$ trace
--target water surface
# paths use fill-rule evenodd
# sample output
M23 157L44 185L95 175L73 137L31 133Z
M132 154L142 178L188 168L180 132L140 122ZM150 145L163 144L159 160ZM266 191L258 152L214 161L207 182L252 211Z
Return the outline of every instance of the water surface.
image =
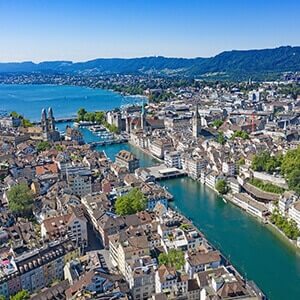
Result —
M13 85L0 84L0 112L7 112L16 111L24 115L25 117L35 121L39 120L42 108L52 107L56 118L75 116L79 108L84 107L87 111L104 110L108 110L132 103L141 103L141 97L126 96L107 90L87 88L87 87L55 85L23 85L11 84Z

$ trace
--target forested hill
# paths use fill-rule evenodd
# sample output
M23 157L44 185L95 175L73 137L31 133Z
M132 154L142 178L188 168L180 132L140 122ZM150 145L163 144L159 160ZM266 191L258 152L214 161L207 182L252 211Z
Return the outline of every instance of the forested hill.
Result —
M184 58L151 57L135 58L128 59L116 58L107 59L101 58L89 61L76 63L69 61L60 61L44 62L36 64L32 62L12 63L0 63L0 73L13 73L36 72L49 73L53 72L83 74L146 74L191 76L201 78L207 78L244 80L250 77L254 79L273 79L279 76L282 72L291 71L300 71L300 47L285 46L273 49L253 50L236 50L223 52L211 58L194 58L190 59Z

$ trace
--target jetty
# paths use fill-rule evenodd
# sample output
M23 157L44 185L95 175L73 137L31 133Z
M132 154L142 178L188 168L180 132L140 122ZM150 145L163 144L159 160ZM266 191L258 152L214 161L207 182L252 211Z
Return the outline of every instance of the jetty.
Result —
M104 140L100 141L90 142L88 144L93 148L97 146L101 146L108 145L116 144L127 143L128 141L127 139L123 138L119 139Z
M76 116L70 116L72 117L67 117L55 118L55 123L73 122L75 122L77 118ZM33 121L32 124L36 125L40 125L42 123L39 121Z
M186 172L180 169L174 168L169 168L167 167L163 164L159 165L157 165L150 167L147 168L147 171L148 169L150 175L154 177L156 180L160 180L173 178L186 176L187 175Z

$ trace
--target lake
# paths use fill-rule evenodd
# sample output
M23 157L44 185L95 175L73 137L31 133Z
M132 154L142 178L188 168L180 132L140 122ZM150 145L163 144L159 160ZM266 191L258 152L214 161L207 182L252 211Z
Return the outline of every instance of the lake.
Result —
M74 86L50 85L12 85L0 84L0 113L15 111L22 114L27 118L33 121L40 120L41 110L50 106L52 106L55 118L75 116L79 108L84 107L87 111L104 110L108 110L125 105L137 103L141 103L144 98L137 96L124 96L118 93L106 90Z

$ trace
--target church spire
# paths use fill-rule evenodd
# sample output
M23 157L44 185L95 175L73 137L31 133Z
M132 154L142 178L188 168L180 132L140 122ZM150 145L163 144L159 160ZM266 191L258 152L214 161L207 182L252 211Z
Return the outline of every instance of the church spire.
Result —
M144 99L142 103L141 116L141 129L145 130L143 129L145 129L146 121L146 115L145 106Z
M48 110L48 127L49 131L54 131L55 129L55 120L53 115L53 111L51 107L49 107Z
M194 137L199 137L201 133L201 117L199 113L198 107L198 103L197 102L195 109L194 115L192 121L192 132Z
M45 109L42 109L41 116L41 124L43 132L47 132L48 130L48 123L46 111Z

